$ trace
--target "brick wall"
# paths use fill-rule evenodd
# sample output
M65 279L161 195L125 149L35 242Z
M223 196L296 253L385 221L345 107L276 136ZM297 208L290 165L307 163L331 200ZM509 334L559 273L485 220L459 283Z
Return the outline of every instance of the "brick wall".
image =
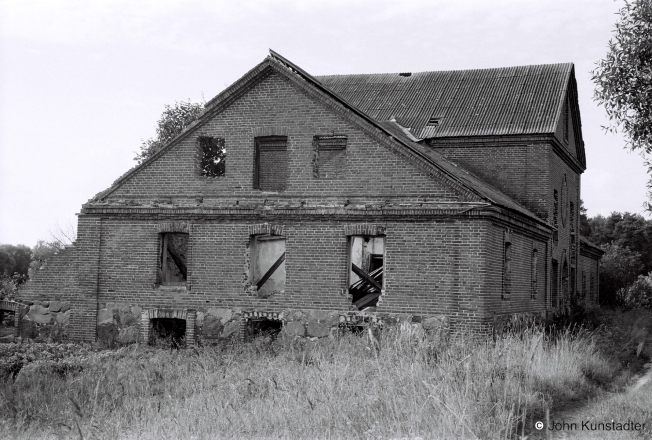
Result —
M407 200L456 200L456 194L430 178L403 159L374 142L356 127L328 108L305 95L282 76L274 74L257 84L246 94L144 169L140 171L109 196L109 199L137 198L142 199L171 199L179 205L184 199L194 201L200 195L206 203L237 199L259 203L265 199L283 198L312 199L333 198L350 199L375 197L382 200L395 197ZM265 194L253 189L253 173L255 152L254 135L260 127L287 127L288 139L287 147L289 174L286 190L276 194ZM314 159L313 136L330 134L347 135L346 172L335 180L318 179L314 175ZM210 179L198 177L195 164L197 136L224 137L227 157L225 177Z
M547 220L548 210L549 188L548 184L550 177L549 161L551 146L535 138L531 139L522 138L511 144L501 144L499 140L487 140L483 142L466 142L459 140L432 141L431 145L442 154L500 190L526 207L542 219Z

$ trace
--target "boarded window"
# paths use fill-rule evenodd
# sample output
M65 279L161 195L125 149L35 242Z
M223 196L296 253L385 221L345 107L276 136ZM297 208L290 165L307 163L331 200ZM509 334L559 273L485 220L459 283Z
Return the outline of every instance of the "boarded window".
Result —
M208 177L219 177L225 175L225 171L226 151L224 139L204 136L198 138L200 150L200 175Z
M331 179L340 177L344 174L346 163L346 154L347 136L334 135L332 136L315 136L313 140L313 145L315 153L314 166L314 177L321 179Z
M288 176L288 162L287 137L283 136L256 137L255 171L254 174L254 188L266 191L282 191L286 189Z
M536 299L538 290L538 250L533 248L532 255L532 286L531 297Z
M266 298L275 294L284 292L286 279L285 262L286 244L285 237L276 235L256 235L251 237L251 274L252 284L256 287L258 296Z
M352 296L352 303L360 310L364 310L368 308L376 306L379 298L383 292L383 283L385 251L384 237L372 236L350 236L350 262L348 288L349 292Z
M161 235L161 254L159 271L160 275L160 282L165 285L185 285L187 278L187 265L188 243L189 234L185 233L165 233Z

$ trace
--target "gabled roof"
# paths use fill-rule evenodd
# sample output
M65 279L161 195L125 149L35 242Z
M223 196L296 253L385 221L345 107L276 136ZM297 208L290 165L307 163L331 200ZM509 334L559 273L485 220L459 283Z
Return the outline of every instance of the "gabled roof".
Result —
M363 123L381 131L387 141L396 143L407 154L416 158L422 167L433 171L443 178L452 188L457 188L476 198L521 214L542 225L548 225L533 213L496 189L426 146L415 142L416 138L395 121L379 121L345 100L339 94L299 67L270 49L270 56L221 93L207 103L205 113L166 145L142 163L127 172L114 182L112 186L96 195L90 202L98 201L106 197L141 170L146 167L212 117L221 111L249 89L253 85L274 71L286 75L290 78L294 76L300 78L298 84L302 87L307 87L330 98L350 112L361 118Z
M563 108L569 83L574 79L574 68L572 63L485 69L410 73L340 75L318 76L320 82L334 91L345 100L377 120L388 120L393 117L404 127L410 127L413 135L421 139L439 137L553 133ZM432 117L438 119L436 126L427 124Z

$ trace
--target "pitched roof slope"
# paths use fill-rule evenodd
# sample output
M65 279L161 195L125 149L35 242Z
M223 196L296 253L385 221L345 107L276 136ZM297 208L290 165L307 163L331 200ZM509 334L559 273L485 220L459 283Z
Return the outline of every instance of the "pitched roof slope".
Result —
M334 91L341 97L376 120L387 120L394 116L403 127L410 127L413 135L420 138L519 134L553 133L564 102L567 89L573 70L573 63L554 64L470 70L425 72L406 74L365 74L316 76L321 83ZM439 119L437 126L429 126L428 122L433 117Z

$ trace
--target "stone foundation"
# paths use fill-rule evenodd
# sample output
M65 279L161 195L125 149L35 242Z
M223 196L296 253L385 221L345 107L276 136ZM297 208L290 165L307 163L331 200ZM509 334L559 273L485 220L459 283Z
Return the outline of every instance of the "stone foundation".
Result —
M26 339L32 339L38 341L60 341L68 339L68 329L72 312L70 302L55 300L53 301L36 301L25 304L14 303L16 332L16 336Z

